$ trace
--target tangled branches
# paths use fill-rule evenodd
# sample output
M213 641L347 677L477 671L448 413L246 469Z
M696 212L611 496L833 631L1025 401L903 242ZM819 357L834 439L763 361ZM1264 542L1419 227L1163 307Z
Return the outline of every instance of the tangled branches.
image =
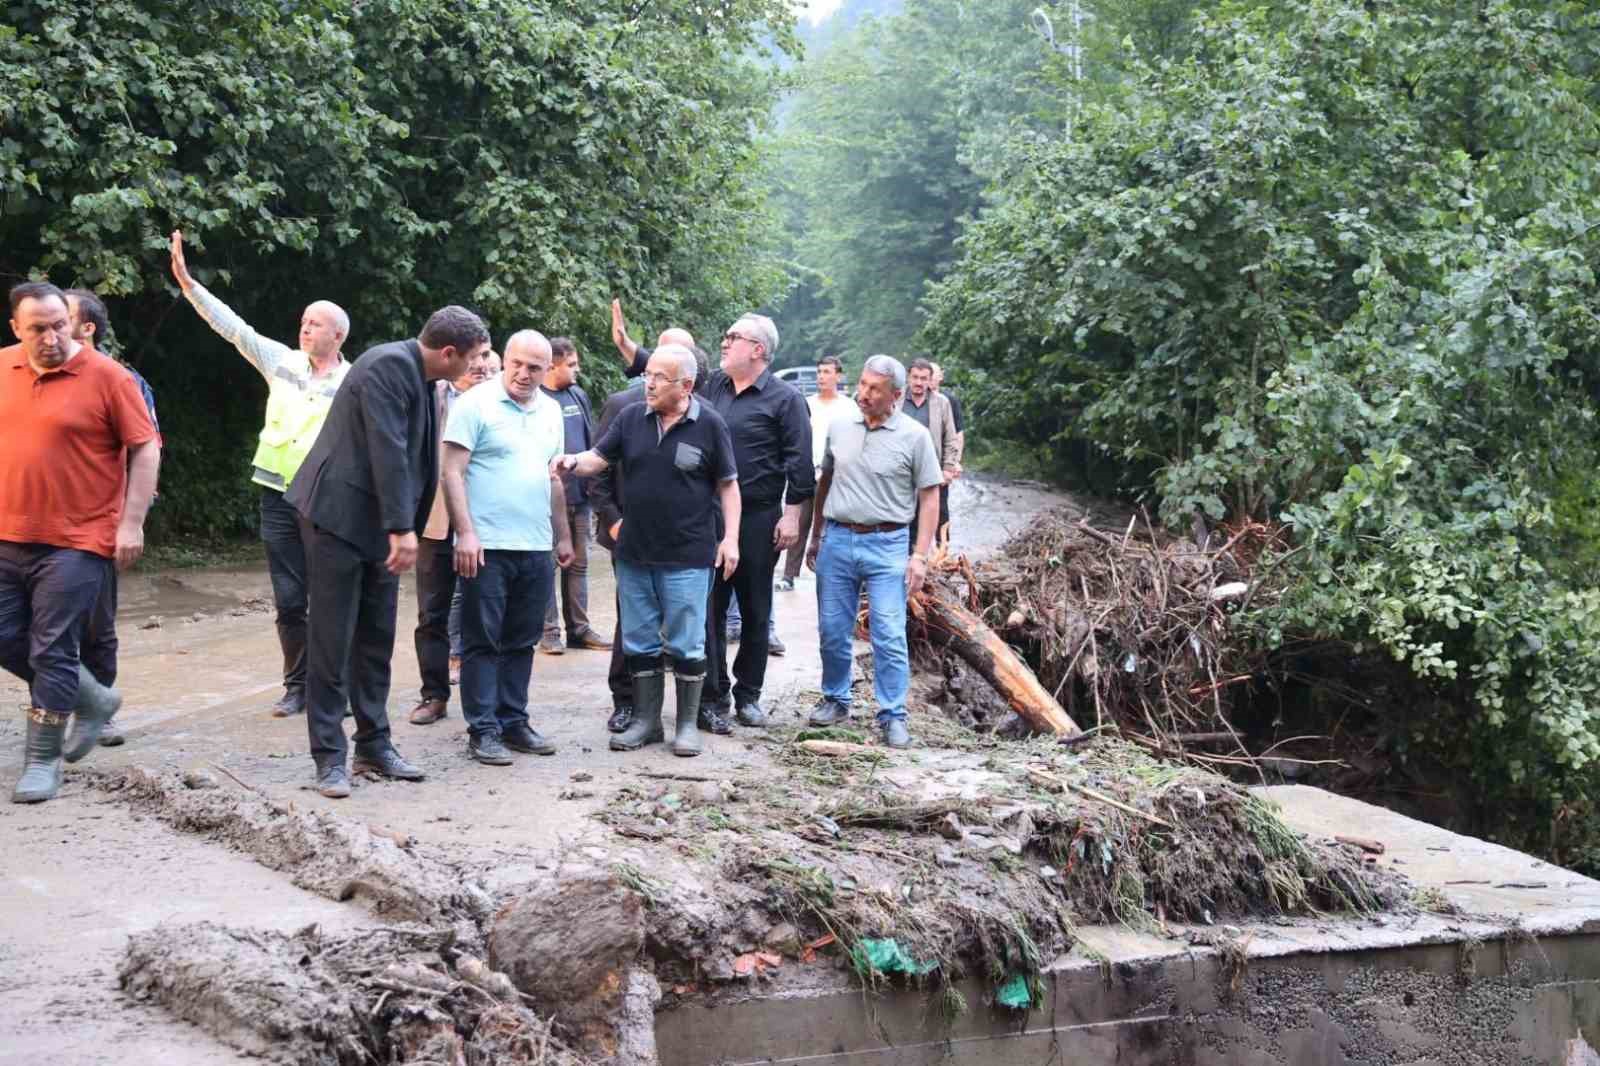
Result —
M968 605L1031 665L1041 684L1077 723L1142 736L1150 747L1176 753L1195 743L1223 741L1239 746L1229 713L1232 694L1249 683L1262 664L1230 634L1230 613L1239 606L1274 594L1270 573L1255 573L1256 558L1281 535L1272 527L1249 522L1210 534L1211 547L1162 535L1136 515L1120 533L1105 532L1065 507L1043 515L1033 527L1015 536L995 559L971 568L964 558L937 557L928 595ZM942 635L923 629L923 639L940 646Z

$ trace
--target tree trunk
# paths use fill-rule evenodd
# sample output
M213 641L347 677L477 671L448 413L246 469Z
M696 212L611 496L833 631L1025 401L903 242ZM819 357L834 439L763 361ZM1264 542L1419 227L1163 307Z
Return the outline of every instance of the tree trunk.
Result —
M948 647L986 679L1018 715L1039 731L1065 736L1081 733L1081 729L1037 679L1033 672L981 618L950 599L939 589L930 585L925 587L916 599L922 609L924 623L948 636Z

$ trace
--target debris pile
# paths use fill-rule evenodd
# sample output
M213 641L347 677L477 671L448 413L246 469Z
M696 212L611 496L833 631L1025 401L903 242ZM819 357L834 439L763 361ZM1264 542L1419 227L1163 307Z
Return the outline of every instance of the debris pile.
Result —
M630 842L629 879L645 901L645 942L666 995L716 995L813 959L834 958L871 986L897 973L933 986L947 1011L961 1010L956 980L975 976L989 984L992 1002L1015 1007L1037 1002L1039 976L1050 961L1073 949L1080 924L1114 922L1158 932L1178 922L1200 924L1332 912L1368 912L1404 905L1405 883L1335 844L1305 839L1286 827L1269 803L1204 769L1159 762L1137 745L1098 738L1069 751L1051 737L975 751L932 751L913 757L864 744L847 729L786 735L776 757L787 773L735 779L719 787L720 803L692 799L697 782L627 788L598 816Z
M291 935L196 924L160 928L133 936L118 974L123 990L138 999L158 1001L172 1013L198 1025L235 1048L267 1058L309 1066L363 1066L369 1064L479 1066L587 1066L588 1060L570 1051L553 1035L551 1025L525 1006L510 981L455 944L452 932L419 928L393 928L336 937L323 936L314 925Z
M1120 733L1170 755L1213 742L1239 743L1229 717L1230 693L1251 680L1261 664L1228 631L1231 611L1274 594L1254 566L1263 549L1277 542L1281 531L1253 522L1206 536L1212 547L1164 535L1135 515L1120 532L1106 532L1070 508L1044 513L1034 525L1011 539L994 558L971 567L964 558L938 553L930 566L930 582L913 611L921 623L913 632L923 662L942 664L947 678L944 702L979 708L974 725L994 729L999 723L982 698L974 699L975 669L1010 707L1036 728L1067 735L1077 731L1057 725L1056 710L1075 727ZM996 647L1014 649L1018 664L1038 688L1014 682L1015 668L993 669L973 647L987 645L991 657Z

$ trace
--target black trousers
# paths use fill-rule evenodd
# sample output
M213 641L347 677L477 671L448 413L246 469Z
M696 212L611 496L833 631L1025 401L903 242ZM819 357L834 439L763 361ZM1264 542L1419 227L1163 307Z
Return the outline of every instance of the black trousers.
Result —
M732 699L735 706L760 700L768 658L768 637L773 598L773 578L779 554L773 543L774 531L783 511L781 502L747 510L742 514L739 540L740 562L731 580L724 580L719 570L713 583L707 623L707 672L701 702L726 707ZM737 592L742 622L739 651L732 665L733 681L729 682L725 630L730 599Z
M119 641L116 630L116 617L119 595L118 573L114 565L106 568L100 594L87 621L86 630L80 651L81 663L101 684L110 687L114 685L118 670Z
M300 518L294 508L285 502L283 492L262 486L260 496L260 535L265 545L276 613L276 622L284 663L284 685L287 692L304 689L306 677L306 639L309 593L307 559Z
M632 676L626 665L626 659L623 649L621 619L620 594L616 594L617 617L608 672L608 683L613 699L613 709L633 705L633 685Z
M308 523L302 522L309 581L319 592L311 600L308 618L307 681L307 723L312 755L319 769L345 763L349 751L341 719L347 700L356 722L354 741L357 751L381 749L389 744L390 731L387 710L395 636L399 578L386 570L382 561L366 560L355 546Z
M451 541L420 538L416 568L416 585L418 612L414 641L421 679L421 699L448 701L450 694L449 671L450 644L447 626L456 582Z
M940 486L940 507L937 521L938 525L930 542L930 548L936 545L940 530L944 530L950 522L949 501L949 485ZM920 503L909 525L908 546L908 555L916 551L920 512Z
M30 696L34 708L62 713L71 713L76 703L79 684L80 643L105 581L107 569L115 569L111 559L86 551L29 543L0 542L0 666L30 685Z
M535 646L540 637L554 577L554 552L487 549L477 576L463 581L463 657L460 682L462 711L472 737L500 736L507 727L528 723L528 696Z

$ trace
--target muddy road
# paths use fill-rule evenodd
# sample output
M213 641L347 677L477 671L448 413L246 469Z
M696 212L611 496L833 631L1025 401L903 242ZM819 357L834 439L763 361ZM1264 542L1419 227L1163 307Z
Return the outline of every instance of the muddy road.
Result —
M116 969L130 935L164 923L201 921L288 932L316 922L329 933L377 924L369 913L306 892L244 855L141 815L90 785L90 773L139 766L158 772L208 769L227 790L243 784L302 810L326 810L494 863L496 880L514 885L570 849L611 847L612 833L590 816L615 785L645 771L705 774L758 771L771 766L760 732L740 729L731 737L705 736L705 754L690 762L659 746L631 755L607 749L607 653L578 651L535 659L531 713L533 724L561 746L554 757L519 756L511 768L485 767L467 758L465 729L454 697L448 719L427 728L405 720L417 694L418 674L409 636L416 609L412 579L403 581L390 711L396 747L430 775L421 785L358 779L351 799L333 802L314 793L304 718L272 719L267 710L280 691L280 666L265 568L135 573L123 581L120 617L123 748L103 748L69 771L60 797L39 806L0 805L0 1063L163 1063L173 1065L243 1062L246 1058L157 1009L134 1003L116 989ZM777 630L789 653L769 663L765 702L782 717L806 713L819 678L814 583L805 571L795 592L776 594ZM952 494L956 549L982 555L1062 497L1033 484L963 479ZM8 789L21 769L26 688L6 674L1 681L0 777ZM590 600L595 628L610 633L614 619L610 557L598 549L591 553Z

